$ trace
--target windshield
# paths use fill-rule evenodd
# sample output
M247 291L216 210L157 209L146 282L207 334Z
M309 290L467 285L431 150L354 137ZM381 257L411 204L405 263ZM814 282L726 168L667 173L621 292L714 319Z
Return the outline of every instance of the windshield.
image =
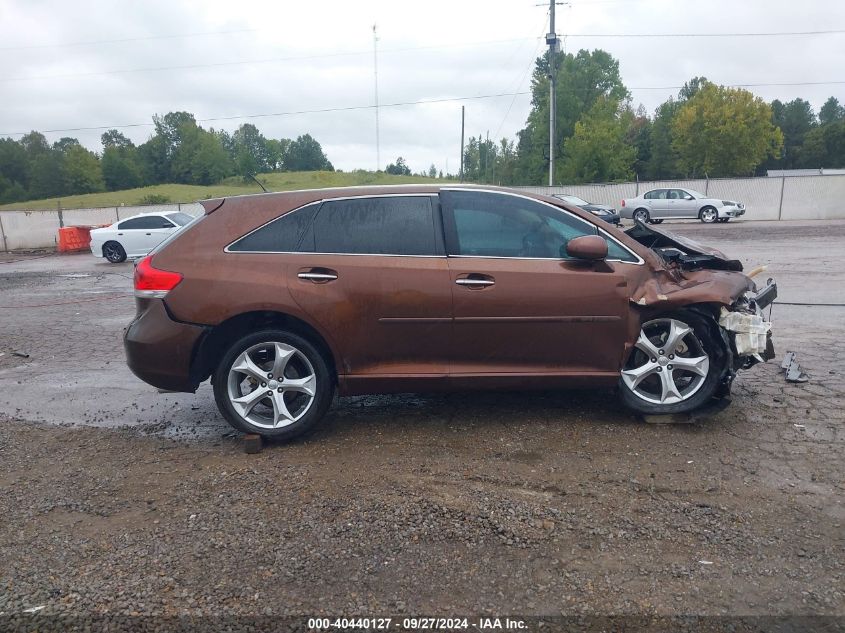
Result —
M577 206L586 205L591 204L586 201L576 196L572 195L561 194L556 196L560 199L564 200L566 202L573 204Z
M685 191L692 195L694 198L698 199L703 198L707 198L707 195L705 194L692 189L686 189Z

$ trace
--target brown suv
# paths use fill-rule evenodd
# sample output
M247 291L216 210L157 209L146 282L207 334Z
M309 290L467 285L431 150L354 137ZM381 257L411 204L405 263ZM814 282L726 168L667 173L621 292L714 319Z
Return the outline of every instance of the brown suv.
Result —
M274 193L203 201L204 214L158 247L135 267L136 317L125 332L128 365L137 376L161 389L191 392L210 377L220 412L238 430L288 438L312 428L327 411L336 387L341 395L442 390L618 386L623 403L642 413L686 412L728 392L736 370L773 356L768 325L759 312L775 298L776 286L770 283L759 294L738 260L642 223L625 232L557 199L510 190L455 185L351 188Z

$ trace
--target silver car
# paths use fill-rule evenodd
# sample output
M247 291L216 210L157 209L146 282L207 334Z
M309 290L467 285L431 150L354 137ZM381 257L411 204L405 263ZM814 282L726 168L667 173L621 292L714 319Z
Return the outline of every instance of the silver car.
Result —
M665 219L700 219L703 223L726 222L745 214L745 207L743 203L712 198L695 190L686 188L662 188L649 191L638 197L621 200L620 217L642 222L660 223Z

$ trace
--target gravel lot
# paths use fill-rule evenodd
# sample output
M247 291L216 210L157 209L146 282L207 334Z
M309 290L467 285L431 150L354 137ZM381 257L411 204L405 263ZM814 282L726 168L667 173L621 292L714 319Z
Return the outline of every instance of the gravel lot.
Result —
M739 375L730 408L697 425L645 425L619 406L611 392L494 393L346 398L337 402L321 430L306 441L274 446L249 456L215 410L207 384L195 394L161 394L135 379L122 362L121 329L134 314L129 264L113 266L86 255L39 257L12 255L0 257L0 610L7 617L43 605L39 615L454 615L485 614L830 615L845 623L845 460L845 386L845 308L774 305L776 360ZM750 266L768 264L785 303L845 303L845 221L663 225L737 255ZM785 383L779 365L784 351L793 349L812 380L802 385Z

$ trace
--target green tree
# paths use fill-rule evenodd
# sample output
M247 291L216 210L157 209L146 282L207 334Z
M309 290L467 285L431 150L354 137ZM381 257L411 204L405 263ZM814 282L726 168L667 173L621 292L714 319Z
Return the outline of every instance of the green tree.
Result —
M107 190L112 191L140 187L143 181L141 169L137 160L137 150L133 148L123 148L113 145L104 148L101 160L101 165L104 183Z
M437 177L437 170L436 166L432 163L429 168L427 175L428 177L433 179Z
M109 147L126 148L134 147L134 145L130 139L117 130L111 129L101 135L101 143L104 149Z
M387 174L400 175L411 175L411 169L407 166L403 157L399 156L395 163L391 163L386 167L385 171Z
M705 83L694 96L682 104L672 122L672 147L677 153L679 167L685 174L695 176L735 176L749 174L768 157L777 155L783 143L783 136L780 130L772 124L772 111L769 105L746 90Z
M651 159L651 145L652 123L646 113L644 106L641 105L635 113L629 111L626 119L628 122L628 127L625 133L625 142L635 149L635 160L633 165L633 169L636 174L645 175L649 163Z
M231 160L225 149L216 135L199 128L197 136L192 141L190 148L190 164L191 182L203 185L215 184L227 176L232 172Z
M239 175L246 179L258 173L270 171L270 161L266 139L253 124L243 124L236 130L232 136L235 152L235 161Z
M97 155L77 144L69 144L64 152L64 159L62 163L62 180L65 193L70 194L91 193L105 190L100 163Z
M630 179L633 175L633 166L636 159L636 149L626 141L626 133L633 115L630 111L620 111L618 103L612 99L600 98L588 112L576 123L573 135L565 141L562 174L567 182L605 182Z
M10 138L0 138L0 174L8 181L7 189L11 187L16 183L25 190L29 183L30 166L26 150L22 144Z
M556 54L554 60L556 83L555 154L559 154L564 140L572 136L576 124L601 96L621 103L630 96L621 79L618 61L605 51L598 49L593 51L581 50L576 54ZM536 184L544 181L549 158L549 52L537 59L532 79L532 106L524 129L518 133L519 177L526 184Z
M290 139L283 138L281 139L266 139L266 145L267 157L270 171L281 171L285 169L285 158L288 152L291 143Z
M791 169L799 167L801 147L808 132L816 126L816 118L811 105L808 101L798 98L784 104L777 100L773 101L771 105L773 123L783 132L783 150L780 160L768 163L769 166L774 166L785 169Z
M806 135L804 143L801 149L801 166L807 168L845 168L845 118L815 128Z
M49 149L44 152L39 152L31 164L31 179L29 192L31 198L46 198L59 196L65 194L63 172L64 157L61 152Z
M831 96L820 109L818 118L821 125L825 125L845 119L845 107L841 106L837 98Z
M305 134L300 136L294 141L290 143L285 160L285 167L286 171L334 171L333 167L324 153L319 143L309 134Z

